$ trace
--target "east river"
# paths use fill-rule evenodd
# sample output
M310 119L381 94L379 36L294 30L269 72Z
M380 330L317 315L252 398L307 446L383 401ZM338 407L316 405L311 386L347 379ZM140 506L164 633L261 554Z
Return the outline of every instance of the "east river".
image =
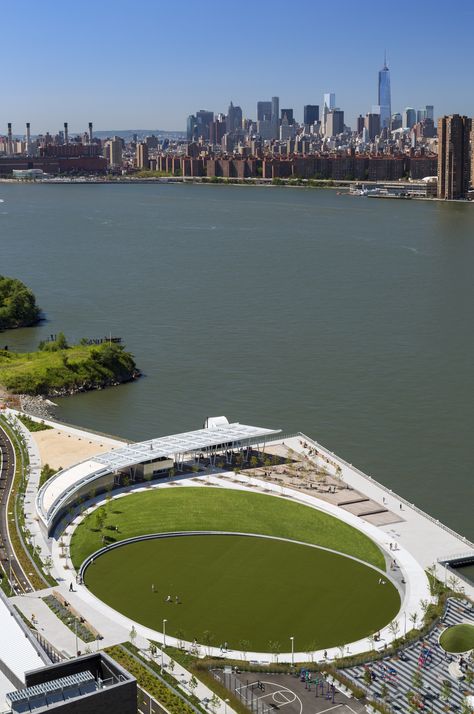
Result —
M48 319L38 327L1 334L0 341L14 349L31 349L50 334L63 330L70 341L113 334L122 337L146 376L135 383L60 400L59 419L137 440L201 427L205 416L225 414L231 420L308 434L466 536L474 538L473 499L474 205L368 199L337 195L336 191L286 188L180 185L2 185L0 194L0 273L20 278L32 288Z

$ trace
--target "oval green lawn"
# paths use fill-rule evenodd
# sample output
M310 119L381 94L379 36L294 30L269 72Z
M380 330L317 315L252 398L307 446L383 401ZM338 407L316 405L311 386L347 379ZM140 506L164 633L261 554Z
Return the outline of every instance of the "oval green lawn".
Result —
M446 651L452 653L460 653L465 652L474 648L474 625L467 623L452 625L443 631L440 637L440 646Z
M139 535L162 532L200 530L235 531L277 536L319 545L356 557L385 570L385 559L379 547L363 533L336 518L308 506L301 505L290 500L267 495L223 488L173 487L169 488L150 489L112 501L105 506L107 517L105 527L102 534L95 527L95 512L86 518L73 535L71 546L71 558L77 569L86 557L103 546L102 535L107 535L108 542L125 539Z
M368 566L340 555L298 544L255 537L203 535L157 539L124 545L97 558L86 571L85 582L88 588L104 602L134 620L161 632L163 618L167 619L166 632L179 638L208 644L207 632L215 647L227 641L231 648L252 651L272 651L271 641L280 652L290 650L290 636L294 636L296 650L307 652L357 640L382 628L396 615L400 605L399 593L389 580L379 585L380 573ZM165 602L168 595L172 596L173 603Z

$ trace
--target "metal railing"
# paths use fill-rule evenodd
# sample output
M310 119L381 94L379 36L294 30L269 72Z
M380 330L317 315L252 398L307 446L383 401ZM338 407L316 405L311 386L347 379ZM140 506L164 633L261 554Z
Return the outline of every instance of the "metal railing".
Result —
M241 703L245 706L254 714L270 714L272 710L262 701L262 691L259 687L257 682L245 683L238 679L234 673L224 672L221 670L210 670L215 679L225 686L226 689L239 699Z
M315 440L301 432L289 434L272 436L266 438L267 443L271 441L280 441L292 438L299 438L309 443L315 448L329 458L349 469L379 488L390 496L395 497L401 502L444 530L474 549L474 543L451 528L430 515L417 506L373 478L317 442Z

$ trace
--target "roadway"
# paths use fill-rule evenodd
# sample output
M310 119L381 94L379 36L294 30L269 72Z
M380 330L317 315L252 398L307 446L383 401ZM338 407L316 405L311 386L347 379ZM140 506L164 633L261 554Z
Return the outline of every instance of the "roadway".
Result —
M15 553L11 544L8 526L8 514L7 510L9 497L13 484L15 472L15 450L7 434L0 426L0 561L4 572L13 584L13 589L17 594L31 592L33 591L26 574L16 557Z

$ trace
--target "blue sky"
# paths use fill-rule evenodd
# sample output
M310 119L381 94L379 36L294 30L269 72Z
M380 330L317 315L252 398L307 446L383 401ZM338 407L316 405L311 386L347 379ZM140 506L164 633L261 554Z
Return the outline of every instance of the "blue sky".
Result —
M405 106L435 105L435 116L456 112L474 115L474 89L471 52L474 22L473 0L459 0L448 5L440 0L429 3L358 3L353 0L325 1L256 0L247 3L223 0L98 0L86 4L64 0L0 0L3 23L0 59L3 70L0 100L0 133L6 132L6 123L12 120L16 133L22 133L25 121L31 121L33 133L49 129L56 132L68 120L71 131L84 130L91 119L97 129L149 128L184 129L186 116L201 108L225 112L231 99L242 106L245 116L256 117L255 101L279 95L281 107L294 107L296 119L301 119L303 104L321 104L324 91L336 91L337 105L346 111L346 122L353 124L356 116L369 110L377 101L377 72L382 64L385 47L391 72L393 111L402 111Z

